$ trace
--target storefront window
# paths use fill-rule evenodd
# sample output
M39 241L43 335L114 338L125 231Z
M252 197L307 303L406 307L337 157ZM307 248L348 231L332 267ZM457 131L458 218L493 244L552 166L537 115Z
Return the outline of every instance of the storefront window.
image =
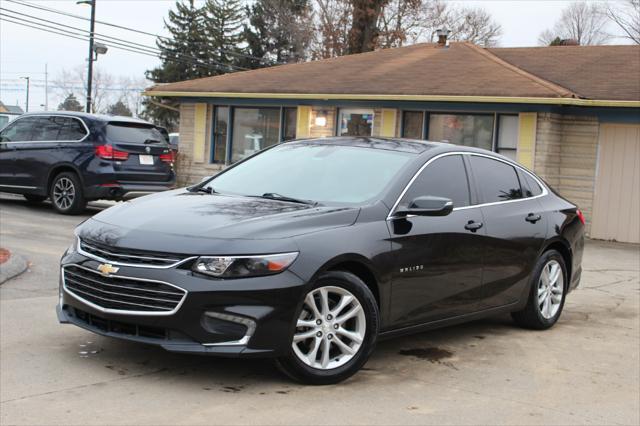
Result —
M286 141L295 139L296 135L297 117L297 108L285 107L287 108L283 108L283 123L282 140Z
M264 148L279 143L280 113L280 108L234 108L233 115L232 162L238 161Z
M213 139L212 160L213 163L220 163L224 164L226 162L227 144L227 134L229 115L229 107L215 107L215 122Z
M515 161L517 152L518 128L519 123L518 116L508 115L499 115L498 136L498 145L497 149L498 153L503 155Z
M338 134L341 136L372 136L372 131L374 114L373 110L363 109L340 109L340 116Z
M423 119L424 113L421 111L403 111L403 118L402 137L406 138L415 139L423 139Z
M492 150L493 146L493 129L494 115L433 114L429 114L429 135L428 139L432 141L445 141L455 144Z

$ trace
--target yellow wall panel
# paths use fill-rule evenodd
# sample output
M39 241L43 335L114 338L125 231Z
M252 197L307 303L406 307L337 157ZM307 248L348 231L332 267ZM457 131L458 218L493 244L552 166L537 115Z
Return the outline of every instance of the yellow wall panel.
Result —
M533 163L536 137L537 113L519 113L519 125L517 151L517 161L524 166L530 169L533 169L534 165Z
M206 125L207 113L207 104L203 103L195 103L194 126L193 155L193 161L201 163L205 161Z
M311 110L311 106L298 106L297 109L296 137L296 139L306 138L310 137L310 130Z
M382 109L382 123L380 135L382 137L395 137L396 126L396 122L397 110L393 109Z

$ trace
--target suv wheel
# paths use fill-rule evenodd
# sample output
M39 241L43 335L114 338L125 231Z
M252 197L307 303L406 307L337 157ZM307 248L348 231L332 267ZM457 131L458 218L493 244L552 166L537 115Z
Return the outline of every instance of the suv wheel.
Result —
M290 345L287 355L276 360L279 369L295 380L310 384L319 385L333 384L347 379L362 367L375 347L379 326L379 312L375 298L367 286L353 274L335 271L326 273L319 278L306 295L290 337Z
M23 194L23 197L26 199L28 203L35 204L41 203L47 199L47 197L45 196L33 195L27 194Z
M564 303L568 284L567 269L562 255L557 250L549 250L542 255L535 266L529 297L526 307L522 311L511 313L517 324L525 328L540 330L548 329L554 325L560 317Z
M76 174L69 172L63 172L55 177L51 185L50 192L50 196L53 206L59 213L66 214L79 214L86 208L86 202L83 193L82 186Z

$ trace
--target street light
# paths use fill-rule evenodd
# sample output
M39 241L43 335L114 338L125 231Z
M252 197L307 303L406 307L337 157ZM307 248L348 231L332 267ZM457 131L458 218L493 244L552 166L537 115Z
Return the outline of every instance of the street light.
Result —
M98 51L94 49L95 14L96 0L80 0L75 2L78 4L87 4L91 6L90 33L89 41L88 64L87 89L86 104L86 112L91 114L92 94L93 61L97 59ZM106 46L103 45L105 54L106 52ZM95 51L96 59L94 59L94 53Z
M26 76L28 77L20 77L21 79L25 79L26 81L26 95L25 112L28 112L29 110L29 95L30 81L30 77Z

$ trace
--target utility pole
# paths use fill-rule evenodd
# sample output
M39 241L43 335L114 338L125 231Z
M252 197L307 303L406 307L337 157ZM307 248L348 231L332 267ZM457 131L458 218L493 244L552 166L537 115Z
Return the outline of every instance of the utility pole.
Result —
M92 83L93 73L94 51L94 42L95 20L95 16L96 0L86 0L82 1L78 1L77 3L91 4L90 34L89 41L88 64L87 88L86 103L86 112L91 114L92 104Z
M28 77L21 77L21 79L25 79L26 81L26 95L25 112L28 112L29 110L29 97L30 81L30 77L26 76Z
M45 101L44 105L45 111L48 111L48 65L49 64L45 63Z

